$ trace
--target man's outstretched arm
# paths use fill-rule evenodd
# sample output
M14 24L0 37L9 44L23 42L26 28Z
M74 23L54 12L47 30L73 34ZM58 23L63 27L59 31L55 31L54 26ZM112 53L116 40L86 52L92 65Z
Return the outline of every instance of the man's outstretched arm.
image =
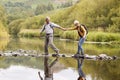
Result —
M66 30L77 30L77 27L73 27L75 28L66 28Z
M58 28L64 31L66 31L66 28L64 28L60 26Z

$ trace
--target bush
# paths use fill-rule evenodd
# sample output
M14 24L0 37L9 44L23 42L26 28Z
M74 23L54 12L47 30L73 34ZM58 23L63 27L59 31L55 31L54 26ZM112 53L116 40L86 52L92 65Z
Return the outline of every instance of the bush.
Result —
M1 21L0 22L0 39L3 38L8 38L9 35L8 34L6 29Z
M16 20L10 23L8 27L9 29L9 34L17 36L20 31L21 27L21 25L20 27L21 23L25 20L22 19L18 19L20 20Z

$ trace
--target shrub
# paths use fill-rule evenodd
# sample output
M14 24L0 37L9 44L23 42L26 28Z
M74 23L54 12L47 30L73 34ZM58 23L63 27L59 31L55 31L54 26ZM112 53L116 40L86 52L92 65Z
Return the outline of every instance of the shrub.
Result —
M21 23L25 20L21 19L18 19L20 20L16 20L10 23L8 27L9 31L9 33L12 35L16 35L14 36L18 35L19 31L20 33L21 25L20 27Z

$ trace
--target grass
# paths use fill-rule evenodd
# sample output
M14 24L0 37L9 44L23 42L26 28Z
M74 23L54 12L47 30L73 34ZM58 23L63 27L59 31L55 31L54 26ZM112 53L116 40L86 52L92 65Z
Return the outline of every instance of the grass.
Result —
M115 33L101 32L91 32L89 33L87 39L88 37L88 41L92 41L103 42L116 41L120 41L120 33Z
M22 37L39 37L40 30L38 29L24 29L20 31L19 36Z
M0 39L0 51L5 50L7 45L8 45L9 41L9 38L4 38L6 39Z
M61 38L67 39L78 40L79 38L77 31L66 31L61 34Z
M9 37L9 34L8 34L6 29L3 25L1 21L0 22L0 39L7 38Z
M90 30L87 36L87 41L103 42L111 42L109 41L116 43L114 42L120 43L120 33L115 33L101 32L92 31L91 33ZM57 35L56 31L55 34L56 35L62 38L66 39L79 40L79 37L77 31L64 31L66 32L60 31ZM18 34L22 37L39 37L40 30L38 29L24 29ZM43 36L44 36L44 34L40 35Z
M0 31L0 39L4 38L8 38L9 36L9 34L5 31Z

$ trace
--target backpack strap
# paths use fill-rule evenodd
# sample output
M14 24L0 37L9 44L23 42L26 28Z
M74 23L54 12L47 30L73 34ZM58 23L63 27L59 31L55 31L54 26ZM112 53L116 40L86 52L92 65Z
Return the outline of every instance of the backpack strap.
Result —
M52 29L54 34L54 30L52 26L52 23L49 23L49 25ZM47 24L44 24L44 30L43 28L44 31L45 27Z
M81 25L77 28L79 28L78 31L79 36L82 37L81 33L80 35L81 29Z
M49 26L53 29L52 25L53 24L49 23ZM44 26L43 30L46 28L44 27L48 24L44 24Z
M52 24L53 23L50 23L50 26L53 30Z
M82 25L86 31L86 34L88 34L88 27L87 29L86 25L82 24L80 25L80 29Z
M52 23L50 23L50 27L52 28L54 34L54 28L52 27Z

